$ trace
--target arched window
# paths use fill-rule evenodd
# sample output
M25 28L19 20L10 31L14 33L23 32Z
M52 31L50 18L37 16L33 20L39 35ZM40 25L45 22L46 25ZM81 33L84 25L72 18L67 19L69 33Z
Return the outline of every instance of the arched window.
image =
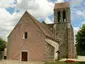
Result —
M63 14L63 22L66 22L66 11L64 9Z
M24 39L27 39L28 35L28 33L26 32L24 32Z
M59 10L57 14L58 14L57 17L59 23L61 19L61 15Z

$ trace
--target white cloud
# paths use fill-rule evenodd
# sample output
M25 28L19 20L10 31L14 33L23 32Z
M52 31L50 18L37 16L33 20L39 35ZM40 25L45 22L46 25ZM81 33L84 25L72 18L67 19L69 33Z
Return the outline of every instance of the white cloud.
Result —
M76 14L81 16L85 18L85 11L80 10L76 10Z
M76 19L74 18L78 17L76 18L80 20L81 18L81 20L84 19L85 19L85 10L84 12L85 9L82 10L80 9L81 10L77 9L74 11L72 12L74 12L72 16L74 16L71 18ZM82 21L82 23L83 23L83 22Z
M18 0L16 5L16 9L23 10L28 10L31 14L37 18L45 18L52 14L53 14L54 3L51 2L47 0Z
M82 22L81 23L81 24L85 24L85 21L84 21Z
M47 24L52 24L53 22L48 18L46 18L44 22Z
M3 8L0 8L0 37L1 37L6 40L7 40L7 37L13 29L23 14L24 12L23 11L16 13L18 12L13 12L15 13L11 14L5 9ZM49 24L50 23L54 23L47 17L45 21L45 22Z
M64 0L56 0L56 3L60 3L65 1Z
M12 6L14 1L15 0L0 0L0 8L7 8Z
M15 26L17 22L18 22L22 15L24 11L22 10L28 10L29 12L30 13L37 18L45 18L52 14L53 14L54 3L50 2L47 0L17 0L16 8L20 10L20 12L19 13L13 12L15 13L11 14L4 8L12 7L15 6L14 2L16 1L14 0L0 0L0 37L5 38L3 39L7 40L7 37L12 30Z
M76 35L80 28L78 27L73 27L74 29L74 35Z
M8 39L6 39L9 34L15 26L17 22L18 22L21 17L23 13L23 11L28 10L29 14L30 13L35 17L39 19L39 18L43 18L46 20L44 21L48 23L52 23L52 21L47 17L52 14L53 14L54 3L47 0L17 0L17 4L16 5L14 4L15 0L0 0L0 36L6 40ZM11 15L8 11L7 12L5 8L12 7L14 7L15 5L17 10L18 9L21 11L18 13L15 12L12 14ZM55 2L59 3L60 2L64 2L64 0L58 0Z
M67 0L70 1L72 7L73 6L79 6L81 3L82 2L84 1L82 0Z
M74 42L76 45L76 36L77 32L81 29L78 27L73 27L74 31Z
M78 10L77 12L76 10L76 14L81 15L83 14L82 11Z
M16 13L16 12L11 15L6 9L2 8L0 8L0 37L1 37L6 40L7 40L7 37L14 27L19 20L19 19L22 15L22 12Z
M78 7L79 8L72 8L71 12L72 10L72 17L71 15L72 19L72 20L76 20L76 19L80 21L82 25L84 20L82 19L85 19L85 8L83 6L82 8Z
M11 24L9 20L11 19L11 14L10 14L4 9L0 8L0 35L1 37L6 38L7 32L7 31L12 28L10 26Z

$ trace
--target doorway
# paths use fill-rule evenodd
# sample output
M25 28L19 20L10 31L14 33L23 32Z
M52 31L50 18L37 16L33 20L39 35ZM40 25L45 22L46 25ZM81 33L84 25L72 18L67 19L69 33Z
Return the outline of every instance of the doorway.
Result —
M28 53L26 52L22 52L22 61L27 61L28 59Z

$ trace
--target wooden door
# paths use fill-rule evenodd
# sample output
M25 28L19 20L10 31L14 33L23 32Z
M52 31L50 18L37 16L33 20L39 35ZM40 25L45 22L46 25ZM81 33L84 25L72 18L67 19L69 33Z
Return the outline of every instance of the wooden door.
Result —
M27 61L29 59L27 58L28 56L27 52L22 52L22 61Z

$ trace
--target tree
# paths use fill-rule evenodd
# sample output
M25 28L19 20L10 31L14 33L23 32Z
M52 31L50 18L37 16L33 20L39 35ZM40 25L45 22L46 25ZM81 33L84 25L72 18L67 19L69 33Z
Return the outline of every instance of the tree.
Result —
M76 44L77 54L80 55L85 55L85 24L83 24L83 25L77 33L76 38Z
M6 47L6 41L1 38L0 39L0 51L4 51L4 50Z

